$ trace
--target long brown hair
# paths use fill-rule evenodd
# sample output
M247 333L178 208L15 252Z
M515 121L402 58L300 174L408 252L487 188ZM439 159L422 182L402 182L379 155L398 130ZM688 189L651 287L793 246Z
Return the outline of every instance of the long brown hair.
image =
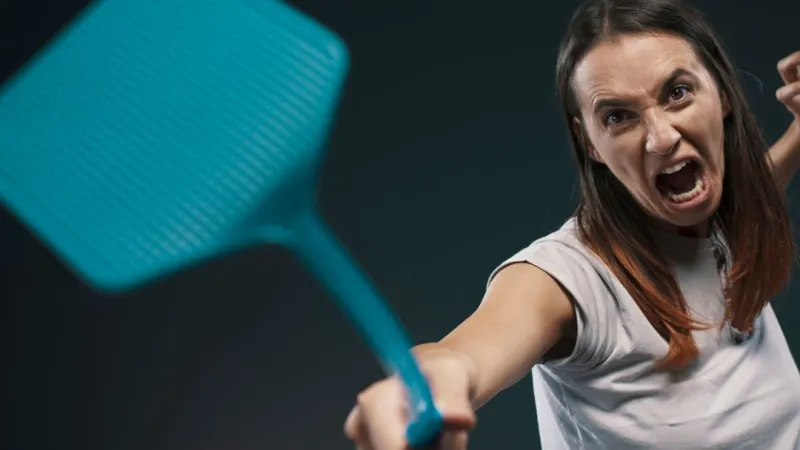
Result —
M794 244L784 191L766 157L767 146L747 101L731 61L715 31L698 10L679 0L590 0L576 10L560 48L557 66L557 83L580 174L581 198L575 214L578 231L583 242L599 256L629 292L651 324L669 343L669 352L660 362L661 367L669 369L684 368L696 359L698 350L690 332L710 327L691 318L673 271L642 224L646 222L645 213L630 194L605 166L590 159L572 128L572 120L582 118L570 81L576 64L600 40L628 33L657 32L669 33L687 40L715 80L732 109L724 123L724 152L725 172L721 202L711 221L727 242L729 259L726 263L726 321L741 331L752 330L754 320L772 297L778 294L789 278L794 254Z

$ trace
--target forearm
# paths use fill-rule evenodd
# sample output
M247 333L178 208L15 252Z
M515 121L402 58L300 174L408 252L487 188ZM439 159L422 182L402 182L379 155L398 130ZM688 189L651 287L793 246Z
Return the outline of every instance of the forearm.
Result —
M794 120L780 139L774 143L768 152L768 155L772 162L777 176L784 187L788 187L794 175L800 168L800 121Z
M542 270L531 264L511 264L500 271L495 277L476 311L438 342L425 344L415 347L414 352L424 372L426 361L437 362L447 361L462 365L470 380L470 402L476 410L504 389L521 380L551 347L556 344L575 321L575 312L571 301L557 282Z

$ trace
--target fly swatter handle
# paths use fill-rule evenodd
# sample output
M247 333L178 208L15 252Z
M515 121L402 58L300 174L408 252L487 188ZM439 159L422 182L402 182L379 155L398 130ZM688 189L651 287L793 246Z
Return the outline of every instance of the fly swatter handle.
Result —
M406 387L410 412L410 421L407 431L408 443L413 447L423 447L437 437L443 419L435 407L430 389L411 352L411 343L404 328L366 276L320 217L314 211L305 211L297 215L292 232L294 236L293 247L295 253L329 292L347 317L367 342L378 358L387 374L397 374Z

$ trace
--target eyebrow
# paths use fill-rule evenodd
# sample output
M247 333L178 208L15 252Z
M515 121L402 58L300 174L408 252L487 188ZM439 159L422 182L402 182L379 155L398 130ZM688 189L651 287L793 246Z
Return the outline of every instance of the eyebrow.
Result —
M660 93L659 97L663 96L679 77L687 76L696 81L697 77L691 72L683 68L677 68L670 73L670 74L661 84ZM619 99L608 98L610 99L603 99L596 102L593 108L594 114L597 114L601 109L623 107L629 103Z

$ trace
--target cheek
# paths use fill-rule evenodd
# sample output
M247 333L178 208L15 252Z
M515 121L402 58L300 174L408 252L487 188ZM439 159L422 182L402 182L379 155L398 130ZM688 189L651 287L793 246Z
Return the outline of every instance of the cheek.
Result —
M721 104L710 99L706 99L703 103L697 103L682 116L681 131L684 137L705 162L708 169L707 175L716 195L720 195L725 176L725 161L724 148L725 134Z
M608 168L616 178L632 192L641 191L644 187L644 179L643 174L642 159L638 152L629 143L619 142L614 143L614 151L605 151L604 160Z
M628 132L615 136L609 136L607 135L596 141L603 160L615 176L622 180L632 179L640 176L643 161L642 154L641 141L636 130L628 130Z
M711 98L698 99L693 108L690 107L683 119L683 127L691 140L700 148L696 149L710 159L709 163L718 165L722 163L723 158L724 136L723 113L721 103Z

